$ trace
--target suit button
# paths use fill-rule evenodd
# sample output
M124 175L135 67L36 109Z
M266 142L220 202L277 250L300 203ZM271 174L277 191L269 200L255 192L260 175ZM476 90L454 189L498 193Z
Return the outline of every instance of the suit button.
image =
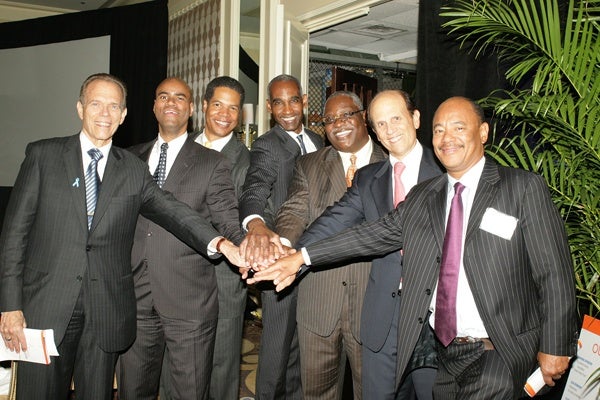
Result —
M419 317L418 319L418 323L421 324L423 324L423 318Z
M92 247L91 245L87 245L86 247L86 251L89 251L87 252L91 251Z
M76 278L77 280L81 282L82 280L82 276L80 275L79 274Z
M392 292L392 297L395 298L396 296L396 292Z
M425 293L427 296L431 295L431 289L427 289L426 288Z
M152 232L148 232L147 235L147 237L151 237L152 236Z
M441 259L438 255L436 258L436 263L440 263L441 261Z
M342 284L343 286L347 286L347 282L345 281L343 281Z

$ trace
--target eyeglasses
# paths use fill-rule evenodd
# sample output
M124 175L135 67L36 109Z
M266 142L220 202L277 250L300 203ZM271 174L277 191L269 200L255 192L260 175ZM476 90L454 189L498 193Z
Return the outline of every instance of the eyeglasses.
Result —
M339 120L343 121L342 122L347 120L356 114L363 111L364 110L357 110L355 111L349 112L345 112L337 116L333 117L328 116L323 118L322 119L322 123L325 125L329 125L334 123Z

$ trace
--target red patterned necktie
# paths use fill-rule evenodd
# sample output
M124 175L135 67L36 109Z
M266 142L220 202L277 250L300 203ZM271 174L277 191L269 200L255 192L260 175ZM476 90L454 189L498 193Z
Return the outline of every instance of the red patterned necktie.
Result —
M461 194L465 187L458 181L454 186L455 193L452 199L445 234L442 253L442 260L440 268L437 290L437 294L435 310L435 331L436 335L442 344L447 347L457 335L456 314L456 300L459 269L461 258L462 237L463 225L463 207Z

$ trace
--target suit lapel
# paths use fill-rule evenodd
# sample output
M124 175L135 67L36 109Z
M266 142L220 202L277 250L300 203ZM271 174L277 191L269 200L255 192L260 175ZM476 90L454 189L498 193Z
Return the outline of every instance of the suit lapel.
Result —
M102 181L94 217L90 231L93 232L105 213L117 187L119 182L121 181L120 176L125 173L122 167L122 155L118 154L113 144L110 151Z
M190 138L188 138L177 155L163 186L163 189L167 191L171 191L175 188L177 188L185 176L186 173L200 155L199 155L194 152L195 142Z
M437 179L434 185L431 195L428 200L428 210L434 236L440 250L442 249L445 234L446 212L447 185L448 179L446 173Z
M343 165L341 158L338 153L333 147L329 147L326 156L325 154L324 166L323 166L325 174L331 185L332 190L328 191L330 192L329 196L332 201L338 200L347 190Z
M393 207L393 202L391 186L391 165L389 161L386 161L374 175L371 185L371 192L372 192L376 207L380 215L383 215L390 211Z
M495 198L498 190L497 183L500 179L497 166L493 163L487 160L486 160L477 189L469 217L465 239L465 243L467 243L475 231L477 231L481 223L482 218L489 205Z
M81 147L79 139L79 135L75 135L66 143L63 158L65 167L67 182L71 189L70 191L75 209L74 211L78 217L83 228L87 231L87 212L86 197L85 182L83 168L83 164L81 152Z

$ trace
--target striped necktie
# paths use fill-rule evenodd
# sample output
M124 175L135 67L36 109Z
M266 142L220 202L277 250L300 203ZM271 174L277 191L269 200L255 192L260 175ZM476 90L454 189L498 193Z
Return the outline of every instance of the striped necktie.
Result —
M100 187L100 181L97 169L98 162L103 156L100 150L93 148L87 151L91 158L91 161L86 171L85 177L86 197L87 213L88 229L91 229L93 219L97 202L97 198Z
M161 189L163 187L166 177L166 164L168 144L166 142L161 145L161 150L158 164L153 176L155 181Z

